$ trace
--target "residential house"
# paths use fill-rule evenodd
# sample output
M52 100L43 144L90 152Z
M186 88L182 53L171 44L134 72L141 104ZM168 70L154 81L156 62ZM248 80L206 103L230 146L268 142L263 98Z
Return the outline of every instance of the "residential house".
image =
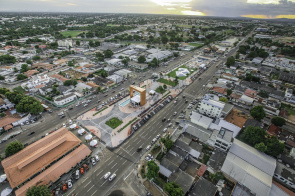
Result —
M67 94L58 96L54 98L54 103L58 106L66 105L67 104L74 101L75 99L76 101L77 95L73 93L69 93Z
M82 94L87 93L88 91L88 93L94 89L90 86L86 84L82 83L78 83L75 88L75 90Z

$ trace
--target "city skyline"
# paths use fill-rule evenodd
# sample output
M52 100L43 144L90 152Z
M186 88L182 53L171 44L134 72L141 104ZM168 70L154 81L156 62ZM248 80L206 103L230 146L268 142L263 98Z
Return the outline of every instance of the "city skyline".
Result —
M132 13L155 14L193 15L198 16L211 16L234 17L245 17L265 19L286 18L295 19L295 0L214 0L143 0L139 1L133 0L101 0L97 1L93 0L86 0L82 2L77 0L6 0L2 1L0 11L13 12L17 11L28 12L77 12L112 13Z

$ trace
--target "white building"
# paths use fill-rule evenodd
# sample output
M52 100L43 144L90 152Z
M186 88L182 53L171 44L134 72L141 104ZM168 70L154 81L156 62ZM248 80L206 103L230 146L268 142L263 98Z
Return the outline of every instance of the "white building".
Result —
M206 116L202 115L201 114L194 111L192 111L190 118L191 122L197 125L206 129L208 129L211 124L213 121L214 120Z
M285 97L287 100L291 98L293 94L293 89L291 89L287 88L285 92Z
M70 93L66 95L57 96L54 100L54 103L59 106L61 106L71 102L75 100L77 97L74 93Z
M32 76L32 77L29 81L21 84L21 87L24 88L28 88L29 90L33 89L37 86L42 84L46 86L46 84L50 82L51 78L46 74L42 75L43 76L39 75Z
M58 40L58 46L63 47L70 48L68 47L73 47L72 40L70 39L66 39L64 40Z
M110 65L117 66L123 66L123 65L122 61L121 63L122 59L112 59L106 62Z
M197 111L202 114L206 115L210 117L217 118L223 118L227 116L227 114L231 112L233 108L233 106L229 104L227 104L223 102L210 99L209 99L206 97L202 99L198 105Z
M113 81L117 83L122 82L124 78L123 77L119 75L114 74L109 76L108 75L107 79Z

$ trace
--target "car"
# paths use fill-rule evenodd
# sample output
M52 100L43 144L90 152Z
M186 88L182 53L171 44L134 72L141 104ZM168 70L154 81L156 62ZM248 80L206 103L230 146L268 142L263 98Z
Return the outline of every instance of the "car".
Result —
M142 150L142 146L140 146L137 150L137 152L140 152Z
M75 178L76 180L79 179L79 175L80 173L79 169L77 170L76 170L75 174Z
M188 103L188 100L185 100L185 103Z
M72 124L72 120L69 120L69 124L71 125Z
M76 104L76 108L77 107L81 104L77 103L79 104Z
M107 95L107 94L103 96L105 97L109 96Z
M99 103L101 101L99 100L96 102Z
M91 158L92 165L96 165L96 162L94 158Z
M74 107L70 107L69 110L72 110L73 108Z
M166 120L166 118L164 118L163 117L162 122L165 122Z
M178 101L174 101L174 104L178 103L176 102Z
M66 125L67 124L63 123L63 127L66 127Z
M113 173L109 179L109 181L112 181L116 176L115 172L114 175Z
M154 144L157 140L157 138L154 138L151 143Z
M123 89L125 88L121 88L121 91L125 90Z
M104 179L107 179L111 174L111 172L107 172L104 176Z
M177 114L177 112L174 112L173 116L176 116Z
M27 135L30 136L32 135L35 134L34 130L33 132L31 132Z
M54 112L50 109L50 110L47 111L50 113Z
M160 138L160 134L159 133L156 137L158 140Z
M65 113L61 112L57 114L60 116L65 115L63 114Z
M60 119L64 118L66 116L63 115L59 117L61 118Z
M84 106L84 107L88 106L87 102Z
M167 122L170 122L172 120L168 119Z
M146 148L147 151L151 149L151 145L148 145Z
M68 187L68 188L72 188L72 180L70 178L67 183Z
M150 154L146 155L149 156L150 159L152 160L154 157Z
M100 160L98 155L95 155L95 160L98 162Z
M134 82L131 84L134 85L136 83Z
M167 128L164 128L163 130L164 134L167 130Z
M151 161L150 157L148 156L146 156L145 159L147 161Z
M170 123L169 122L168 127L172 126L172 123Z

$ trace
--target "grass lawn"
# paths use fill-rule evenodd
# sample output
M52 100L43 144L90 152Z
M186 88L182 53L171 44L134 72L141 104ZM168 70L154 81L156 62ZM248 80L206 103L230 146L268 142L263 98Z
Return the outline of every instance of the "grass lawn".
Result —
M60 33L62 34L62 35L66 37L71 36L71 37L75 37L79 35L81 33L86 31L64 31Z
M158 93L163 94L167 91L163 88L158 87L155 91Z
M157 82L160 82L171 86L175 87L176 85L174 81L169 81L165 79L161 78L157 80L159 81Z
M167 74L170 78L171 77L176 78L176 71L178 71L179 67L178 69L175 70ZM190 74L187 75L189 75L196 71L198 69L189 68L184 65L179 68L182 68L187 68L189 70ZM187 78L187 76L182 76L184 77L178 77L178 79L183 80ZM194 71L191 71L192 70Z
M12 90L15 92L20 93L25 93L26 91L20 86L16 87Z
M282 110L284 108L288 113L288 115L295 115L295 107L294 109L291 105L283 104L282 102L281 106Z
M198 48L203 46L203 44L195 43L189 43L190 46L196 46L194 47Z
M113 129L117 128L117 127L123 123L122 121L115 117L112 118L105 123L106 124Z

